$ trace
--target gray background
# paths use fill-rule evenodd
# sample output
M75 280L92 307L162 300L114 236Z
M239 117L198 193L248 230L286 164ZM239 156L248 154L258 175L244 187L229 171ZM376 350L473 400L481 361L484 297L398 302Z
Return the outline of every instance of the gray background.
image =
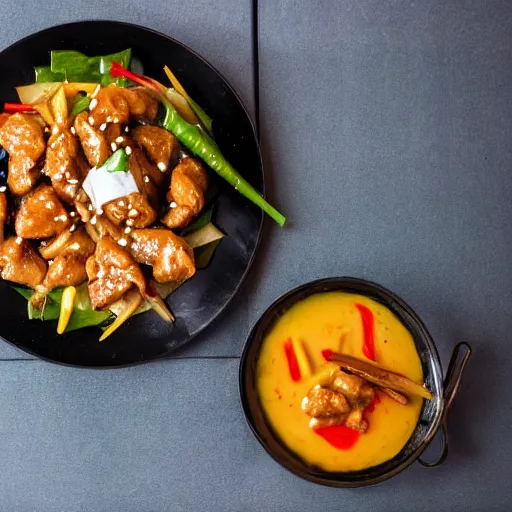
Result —
M238 298L215 324L173 359L130 369L111 371L78 371L37 361L5 344L0 345L0 511L289 511L510 510L512 454L509 431L512 418L511 349L512 278L510 274L512 201L512 4L508 1L396 1L362 0L314 2L259 0L260 114L269 196L291 219L285 230L266 223L263 242L254 267ZM340 490L318 487L291 476L270 459L249 433L239 404L237 385L238 360L248 329L275 297L306 280L333 275L351 275L375 280L397 292L415 308L430 329L446 366L453 344L463 339L473 343L474 356L451 414L452 451L445 465L431 471L415 465L389 482L370 489ZM29 1L0 0L0 48L42 28L62 22L96 18L125 20L149 26L179 39L205 56L230 80L254 114L250 0L122 2L39 2L36 10Z

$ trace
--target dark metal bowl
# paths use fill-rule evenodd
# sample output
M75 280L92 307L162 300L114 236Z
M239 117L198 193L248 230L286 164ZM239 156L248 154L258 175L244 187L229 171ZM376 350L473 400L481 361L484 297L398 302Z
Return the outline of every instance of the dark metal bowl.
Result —
M218 316L237 292L253 260L260 238L263 213L219 178L217 182L219 192L215 201L214 222L226 235L220 244L211 263L171 295L168 302L177 319L176 323L165 323L152 311L132 318L105 342L97 342L101 332L98 328L87 328L60 336L56 332L56 322L29 321L27 317L26 301L12 289L11 283L0 282L0 336L19 348L42 358L67 365L104 368L135 364L166 356L176 348L188 342ZM18 101L14 86L34 81L34 65L49 65L50 50L59 49L79 50L89 55L103 55L129 48L144 68L144 73L167 84L163 70L165 63L171 67L190 94L214 120L213 127L216 141L226 157L257 190L264 192L263 172L259 147L252 122L240 99L223 77L203 58L180 42L148 29L130 24L110 21L83 21L49 28L21 40L0 53L0 66L3 71L0 86L0 101Z
M315 483L337 487L360 487L379 483L397 474L417 460L425 466L432 467L441 464L448 455L447 412L458 389L464 368L471 354L471 347L466 342L458 343L454 349L444 382L439 356L433 340L420 318L401 298L377 284L356 278L343 277L317 280L295 288L277 299L262 315L250 333L241 358L239 381L241 400L248 424L256 437L268 453L281 465L298 476ZM362 470L347 472L328 472L307 463L285 445L274 431L264 414L256 388L256 368L263 340L276 322L291 306L313 294L333 291L341 291L364 295L382 304L394 313L412 334L422 365L426 385L433 393L434 399L430 401L425 400L416 428L403 449L393 458L381 464ZM443 435L443 447L439 458L432 462L422 461L421 456L440 428Z

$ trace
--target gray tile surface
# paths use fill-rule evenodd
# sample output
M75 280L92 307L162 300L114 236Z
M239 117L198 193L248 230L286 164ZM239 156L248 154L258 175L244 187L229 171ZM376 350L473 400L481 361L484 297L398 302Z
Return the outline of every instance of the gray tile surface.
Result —
M253 438L244 420L238 398L237 381L238 360L189 360L185 361L166 361L129 369L110 371L75 370L36 361L0 362L0 432L2 456L0 460L0 510L22 512L70 512L265 511L345 511L474 510L505 510L506 500L511 498L509 488L497 493L496 486L505 482L506 474L497 481L481 481L487 474L487 468L503 441L480 433L485 425L468 422L463 431L474 436L476 454L468 454L463 446L455 448L446 465L434 471L414 466L391 482L366 490L339 490L320 487L302 481L284 470L268 457ZM465 485L460 485L460 468L464 468ZM469 418L454 412L458 422ZM476 456L481 464L469 463Z
M0 0L0 50L24 37L39 30L58 24L89 19L110 19L139 24L158 31L175 38L186 44L210 61L233 86L250 112L254 112L254 96L252 71L251 0L224 0L220 3L212 0L201 0L193 2L154 0L147 2L138 2L131 0L122 3L93 0L85 2L51 2L47 0L40 0L36 11L31 0L20 0L15 3L10 0ZM247 301L244 287L235 304L230 305L226 313L220 317L211 330L182 352L188 355L237 355L249 326L247 316ZM13 347L0 342L0 359L21 358L31 357Z

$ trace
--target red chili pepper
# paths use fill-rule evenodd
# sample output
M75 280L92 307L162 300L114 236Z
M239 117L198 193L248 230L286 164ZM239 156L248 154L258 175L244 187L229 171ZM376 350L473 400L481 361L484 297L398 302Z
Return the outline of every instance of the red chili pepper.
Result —
M356 444L361 434L354 430L344 425L335 425L335 426L315 428L314 432L322 437L330 444L334 447L340 450L349 450ZM374 411L376 406L382 401L376 392L374 399L364 411L363 415L366 421L368 421L368 416Z
M360 313L362 321L364 334L363 350L363 354L368 358L375 361L374 330L374 318L373 314L370 309L365 306L361 304L355 304Z
M315 433L321 436L330 444L334 447L341 450L349 450L355 445L359 438L360 434L354 430L344 425L334 425L336 426L322 427L315 429Z
M301 379L301 375L299 366L297 358L293 347L291 337L285 341L283 346L288 363L289 370L291 379L295 382L299 381Z
M330 361L331 356L333 355L334 351L330 349L324 349L326 350L322 350L322 352L321 352L323 357L326 361Z
M15 103L4 103L4 112L13 113L17 112L24 113L36 113L37 111L30 105L21 104Z

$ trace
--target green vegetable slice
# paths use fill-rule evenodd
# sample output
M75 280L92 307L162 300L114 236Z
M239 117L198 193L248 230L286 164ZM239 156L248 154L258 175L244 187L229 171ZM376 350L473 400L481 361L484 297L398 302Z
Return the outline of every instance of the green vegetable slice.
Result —
M183 236L198 230L206 225L211 222L213 211L213 205L201 213L201 214L195 221L185 228L183 230L181 234Z
M124 148L120 148L113 153L105 162L101 167L97 168L97 170L105 170L110 173L119 172L128 172L128 158Z
M107 55L90 57L80 52L71 50L55 50L51 52L51 66L40 66L35 68L35 82L62 81L90 82L92 83L99 82L104 86L113 83L122 86L126 86L128 82L125 78L114 78L110 76L110 67L114 61L122 62L125 67L129 66L131 59L131 49L127 49L119 52Z
M69 332L86 327L101 325L113 316L110 311L96 311L92 310L89 299L87 288L87 283L77 287L77 293L75 301L75 307L65 332ZM41 311L33 307L30 302L30 299L35 292L33 290L17 287L13 288L28 301L28 316L30 320L45 320L43 321L58 320L60 312L60 303L63 291L61 287L49 293L44 312L44 318L41 319Z
M74 102L71 114L72 117L75 117L82 112L88 110L91 99L88 96L84 95L77 95Z

